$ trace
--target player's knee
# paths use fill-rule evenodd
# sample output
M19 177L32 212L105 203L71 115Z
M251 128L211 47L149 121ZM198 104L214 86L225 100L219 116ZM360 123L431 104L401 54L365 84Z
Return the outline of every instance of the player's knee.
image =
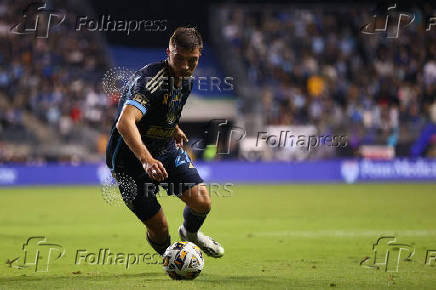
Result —
M210 199L209 194L206 187L204 186L199 185L191 188L185 191L182 196L182 200L185 202L188 207L192 208L195 212L200 213L208 213L211 209L211 203Z
M208 195L206 196L199 196L199 197L196 201L194 210L200 213L206 213L210 212L211 208L211 201Z

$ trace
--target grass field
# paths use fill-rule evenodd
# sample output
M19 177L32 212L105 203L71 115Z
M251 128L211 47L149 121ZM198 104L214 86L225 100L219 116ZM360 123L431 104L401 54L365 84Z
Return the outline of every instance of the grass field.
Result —
M103 201L99 187L54 187L8 188L0 190L0 289L27 289L71 288L78 289L126 289L139 288L162 289L284 289L304 288L313 289L323 288L360 289L436 289L436 260L430 265L425 265L426 250L436 250L436 185L395 184L395 185L296 185L233 186L233 197L218 197L212 194L213 208L203 228L204 233L211 235L225 247L226 253L222 259L205 258L205 269L195 281L171 281L159 264L135 264L126 269L125 265L108 265L74 264L77 250L98 253L99 249L108 248L113 253L152 253L151 248L146 244L144 228L127 208L111 206ZM373 256L372 246L380 235L396 235L398 242L408 244L416 250L410 261L400 260L397 272L385 272L383 268L378 269L359 266L365 256ZM10 266L7 262L23 255L22 246L30 236L46 236L47 242L62 245L65 250L64 257L50 262L48 272L36 272L34 267L19 269ZM182 222L183 205L176 197L161 197L160 201L167 215L173 242L178 239L177 228Z

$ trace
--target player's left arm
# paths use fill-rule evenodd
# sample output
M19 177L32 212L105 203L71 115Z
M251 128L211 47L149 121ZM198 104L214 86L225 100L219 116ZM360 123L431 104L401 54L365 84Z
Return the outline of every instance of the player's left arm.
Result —
M187 142L189 141L186 135L183 131L184 130L180 129L179 125L177 124L174 131L173 136L175 140L177 148L178 147L183 147L183 143L184 141Z

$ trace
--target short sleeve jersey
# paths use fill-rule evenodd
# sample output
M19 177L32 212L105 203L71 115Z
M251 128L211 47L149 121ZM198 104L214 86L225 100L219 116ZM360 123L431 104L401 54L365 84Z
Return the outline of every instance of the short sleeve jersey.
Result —
M169 68L167 60L150 64L137 71L130 79L124 89L119 101L117 115L112 127L106 150L106 163L109 168L114 169L118 166L126 166L131 162L138 162L137 159L124 141L116 128L116 124L124 106L133 106L142 112L142 118L136 125L141 135L141 139L154 158L167 154L173 150L176 150L173 134L175 127L178 123L181 116L181 112L191 91L192 85L192 80L188 79L183 79L181 87L177 88L174 84L174 78L170 77Z

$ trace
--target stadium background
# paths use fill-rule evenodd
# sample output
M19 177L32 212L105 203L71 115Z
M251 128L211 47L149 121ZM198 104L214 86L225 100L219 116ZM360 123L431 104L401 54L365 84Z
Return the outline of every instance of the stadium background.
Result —
M431 6L402 6L397 9L416 10L417 16L413 24L401 30L400 38L388 38L388 33L367 35L360 32L362 26L371 22L373 13L381 15L377 21L384 21L387 5L380 4L340 5L294 3L289 5L233 4L196 4L194 9L187 9L183 3L170 3L145 4L146 15L142 10L126 10L121 2L47 3L66 14L65 22L53 28L48 39L12 34L8 29L21 20L26 2L8 1L2 3L2 36L1 55L0 160L3 164L18 163L17 168L9 170L2 168L1 184L20 184L21 164L40 166L38 178L43 183L43 164L67 164L100 163L104 160L105 143L113 120L122 82L111 76L105 81L105 75L126 76L147 63L165 58L164 49L171 31L179 25L196 25L205 38L205 49L195 77L205 77L200 87L198 81L183 115L182 126L189 133L191 142L186 146L195 160L200 161L286 161L288 170L300 166L293 161L360 160L393 160L397 158L414 158L409 162L387 164L371 163L318 163L336 172L335 182L341 167L363 172L361 179L370 178L371 171L393 171L391 178L408 177L394 173L423 167L427 173L411 177L435 179L434 164L426 162L415 163L416 158L434 157L436 107L434 103L435 85L435 48L433 32L425 32L431 13ZM115 20L163 20L165 31L107 32L75 30L80 16L98 20L101 15L108 15ZM311 149L288 142L286 146L274 146L272 138L267 145L266 137L288 132L292 135L343 136L345 141L341 146L316 145ZM241 133L230 136L232 128L240 128L247 134L241 139ZM309 178L325 180L322 174L311 175L309 165ZM289 173L281 181L300 180ZM221 85L211 86L212 77L219 78ZM80 176L71 177L71 183L80 183ZM205 172L212 171L213 167L205 165ZM360 178L343 176L353 181ZM223 84L226 77L231 85ZM231 181L245 181L243 177Z
M2 0L0 4L0 160L0 178L4 223L2 227L13 235L5 235L5 245L5 258L11 258L28 235L36 231L33 227L19 227L26 219L8 217L18 209L38 213L32 206L32 201L48 212L52 220L62 219L59 213L48 209L52 196L60 196L71 204L90 197L107 219L114 212L106 209L101 193L110 174L104 163L106 141L113 121L122 80L112 79L108 90L108 74L124 76L150 62L164 59L169 37L176 26L195 25L203 35L205 46L195 77L232 77L232 90L212 88L206 81L207 90L195 88L182 114L181 126L191 141L185 146L206 182L237 183L233 199L218 199L215 213L215 228L227 231L225 221L233 227L239 218L246 223L238 208L249 206L254 220L279 229L297 230L318 229L314 219L298 225L298 216L319 210L326 217L322 229L346 229L352 232L341 236L328 231L319 233L319 250L330 237L365 237L365 243L359 245L363 257L379 234L400 233L430 247L435 234L431 207L436 179L436 33L427 29L429 18L436 15L430 4L398 4L386 33L363 34L361 28L374 20L373 15L379 15L375 25L382 24L387 14L387 3L306 2L276 3L221 2L217 1L187 4L182 1L47 1L48 7L66 14L63 24L52 27L47 39L11 33L11 27L23 20L22 10L30 2ZM79 15L98 20L102 14L120 20L165 20L166 30L153 32L75 31ZM264 140L256 140L260 132L277 135L286 131L307 136L346 136L347 146L335 147L322 142L309 150L304 146L268 146ZM388 278L388 285L397 279L409 287L427 281L428 273L414 267L418 276ZM391 38L400 10L416 15L412 24L400 29L398 38ZM337 282L296 271L302 276L314 280L321 279L325 284L303 284L299 286L328 287ZM302 237L311 237L313 232L287 233L281 242L294 238L303 243ZM275 226L263 210L267 206L280 209ZM68 240L68 232L41 227L42 231ZM96 228L86 226L86 216L94 208L83 206L83 228L93 232ZM392 216L402 215L408 209L410 220L399 225ZM385 277L372 279L366 287L382 287ZM341 217L355 213L361 217L347 224ZM211 270L226 271L211 260ZM264 233L262 238L275 239L279 234ZM271 278L261 281L278 287ZM223 237L229 244L232 239L228 235ZM256 226L250 225L248 230L255 232ZM264 195L276 196L275 202ZM306 263L303 259L296 262L300 266ZM310 256L308 247L301 251ZM70 212L64 204L59 209ZM341 183L358 183L343 187ZM272 185L248 186L253 183ZM285 222L292 216L296 222ZM348 240L340 246L347 249ZM390 202L388 209L380 205ZM66 228L74 228L70 220ZM376 221L385 221L379 228ZM268 239L269 248L275 244ZM378 232L378 228L391 229Z

